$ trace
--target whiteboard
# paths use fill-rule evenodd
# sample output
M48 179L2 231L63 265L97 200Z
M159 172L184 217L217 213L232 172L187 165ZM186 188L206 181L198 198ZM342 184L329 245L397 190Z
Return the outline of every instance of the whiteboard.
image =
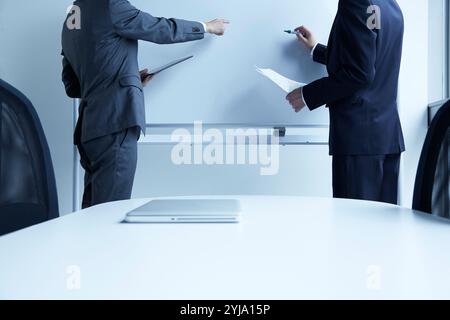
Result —
M326 44L337 8L338 0L232 0L220 1L216 0L162 1L134 0L132 5L155 16L174 17L188 20L207 21L217 18L225 18L231 21L224 37L206 35L205 40L181 44L161 45L144 42L140 43L139 58L140 68L153 68L182 57L194 55L194 58L157 76L145 90L147 124L188 124L198 121L213 124L327 125L329 121L327 109L321 108L312 112L306 109L297 115L285 100L286 94L267 79L256 72L254 67L271 68L296 81L308 83L326 75L326 68L312 61L309 51L299 44L295 36L286 34L282 31L304 25L310 27L316 35L318 41Z

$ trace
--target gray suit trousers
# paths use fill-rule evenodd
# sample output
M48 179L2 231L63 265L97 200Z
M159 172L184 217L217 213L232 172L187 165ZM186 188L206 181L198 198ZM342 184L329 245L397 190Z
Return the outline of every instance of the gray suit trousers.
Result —
M85 171L84 192L82 205L83 209L89 207L107 202L130 199L133 185L137 162L137 144L140 134L140 127L132 127L113 134L108 135L85 142L78 145L78 149L81 157L81 164Z

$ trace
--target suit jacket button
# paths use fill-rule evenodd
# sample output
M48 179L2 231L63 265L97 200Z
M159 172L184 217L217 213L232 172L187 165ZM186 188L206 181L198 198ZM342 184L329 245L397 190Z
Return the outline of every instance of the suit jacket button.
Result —
M195 27L191 30L195 33L201 32L199 31L201 30L197 27Z

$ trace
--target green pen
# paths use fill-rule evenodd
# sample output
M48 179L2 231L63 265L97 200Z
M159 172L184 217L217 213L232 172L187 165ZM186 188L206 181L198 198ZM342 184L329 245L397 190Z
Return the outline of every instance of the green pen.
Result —
M284 32L290 34L294 34L300 36L300 35L304 37L305 35L300 32L296 31L289 30L285 30Z

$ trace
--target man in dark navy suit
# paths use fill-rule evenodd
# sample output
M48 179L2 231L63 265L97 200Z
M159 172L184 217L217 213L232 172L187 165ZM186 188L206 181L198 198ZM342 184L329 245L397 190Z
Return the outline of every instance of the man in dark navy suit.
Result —
M306 106L311 110L327 104L330 114L330 153L333 157L333 189L334 197L379 201L396 204L400 161L401 154L405 149L402 131L397 108L398 81L401 61L404 26L403 16L399 6L395 0L340 0L337 14L327 46L317 44L312 33L305 27L297 28L299 41L312 51L313 60L326 65L329 75L291 93L286 97L297 113Z
M62 33L63 61L62 79L68 96L74 98L81 98L80 114L75 132L74 139L80 153L82 166L85 170L85 188L83 198L83 208L112 201L129 199L131 196L137 161L137 142L141 131L145 131L145 109L143 88L151 78L147 70L139 71L138 62L138 41L142 40L160 44L168 44L192 41L203 39L206 33L224 35L226 20L218 19L206 23L186 20L155 17L136 8L128 0L76 0L64 24Z

